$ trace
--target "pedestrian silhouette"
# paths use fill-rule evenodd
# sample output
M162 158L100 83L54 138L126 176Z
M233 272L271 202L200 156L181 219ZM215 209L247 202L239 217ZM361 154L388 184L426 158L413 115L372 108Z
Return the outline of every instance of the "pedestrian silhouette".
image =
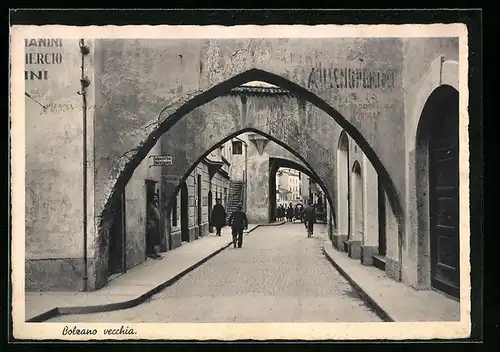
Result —
M211 215L211 221L214 226L215 226L216 230L216 236L221 236L221 230L225 225L226 216L226 212L224 208L220 202L220 199L216 199L216 205L213 207Z
M248 228L248 223L246 215L242 210L242 205L238 204L237 208L231 215L229 219L229 223L231 226L232 231L233 243L235 249L237 244L239 249L242 247L243 235L243 231Z

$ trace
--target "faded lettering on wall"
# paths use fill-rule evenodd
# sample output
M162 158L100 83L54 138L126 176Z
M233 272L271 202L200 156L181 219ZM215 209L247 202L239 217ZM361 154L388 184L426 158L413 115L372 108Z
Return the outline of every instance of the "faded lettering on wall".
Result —
M308 75L307 88L314 88L325 87L341 89L393 89L395 86L395 74L394 70L388 69L380 69L342 68L325 68L319 67L313 67Z
M25 58L25 63L26 67L24 72L25 80L49 80L49 70L47 69L47 65L60 65L63 61L63 57L62 53L57 51L57 48L63 48L62 39L50 39L25 39L25 45L26 49Z

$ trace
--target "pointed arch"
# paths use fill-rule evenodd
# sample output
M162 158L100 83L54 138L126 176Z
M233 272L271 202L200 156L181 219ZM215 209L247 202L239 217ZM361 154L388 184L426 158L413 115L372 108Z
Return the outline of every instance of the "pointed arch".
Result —
M197 90L174 101L161 111L156 124L148 126L149 134L138 146L122 157L116 170L113 170L110 182L104 191L104 199L98 210L100 220L98 228L103 229L108 228L109 216L112 211L112 202L128 182L136 168L156 143L160 136L171 128L187 114L196 108L205 104L220 96L229 94L231 89L252 81L259 81L268 83L289 91L319 108L334 119L354 140L375 168L379 176L387 186L387 194L389 202L397 219L400 231L404 231L404 219L403 208L394 184L386 169L373 149L358 130L334 108L314 93L299 85L281 76L259 69L254 68L234 76L218 84L207 90Z
M419 263L419 268L416 279L418 287L427 288L432 287L444 291L453 296L458 297L460 284L459 275L460 262L459 257L459 162L458 154L459 136L459 92L452 85L440 85L429 96L422 110L417 130L415 150L415 169L414 180L416 187L416 197L419 201L417 209L418 231L416 235L418 245L417 252Z
M350 202L349 191L350 187L349 156L349 140L346 132L342 131L339 137L337 148L337 173L336 177L337 183L337 193L336 216L338 220L338 229L341 242L342 241L348 238L350 231ZM342 249L344 246L337 242L337 248Z

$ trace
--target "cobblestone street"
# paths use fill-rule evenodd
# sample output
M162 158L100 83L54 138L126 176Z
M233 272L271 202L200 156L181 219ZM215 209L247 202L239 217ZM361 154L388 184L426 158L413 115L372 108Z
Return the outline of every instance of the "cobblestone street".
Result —
M132 322L211 323L304 322L378 322L382 320L366 306L353 288L325 258L321 250L321 231L326 231L323 225L316 225L314 238L307 238L303 224L296 223L273 227L260 227L244 238L243 247L239 249L231 246L146 302L134 308L104 313L61 316L47 322Z

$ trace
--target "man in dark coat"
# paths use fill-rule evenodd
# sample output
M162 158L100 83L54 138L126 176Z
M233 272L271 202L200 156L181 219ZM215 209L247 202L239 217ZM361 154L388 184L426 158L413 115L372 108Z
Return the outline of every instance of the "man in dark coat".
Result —
M286 216L288 221L293 221L294 212L293 205L290 201L289 206L286 211Z
M154 195L151 201L148 205L148 218L146 238L146 253L147 257L154 259L159 259L163 258L156 252L156 247L160 242L160 215L158 203L158 199L156 195Z
M309 204L307 208L305 209L304 214L304 219L307 230L308 237L311 237L313 234L313 229L316 215L315 214L315 208L311 201Z
M216 199L216 205L213 207L211 215L211 221L212 225L216 228L216 236L221 236L221 230L225 225L226 216L226 212L224 208L220 202L220 199Z
M285 216L285 210L282 204L281 203L278 209L278 214L279 214L278 216L280 221L282 221Z
M238 204L237 208L231 215L229 219L229 223L232 229L233 245L235 249L238 242L238 248L241 248L243 239L243 230L248 229L248 221L245 212L242 211L242 205Z

